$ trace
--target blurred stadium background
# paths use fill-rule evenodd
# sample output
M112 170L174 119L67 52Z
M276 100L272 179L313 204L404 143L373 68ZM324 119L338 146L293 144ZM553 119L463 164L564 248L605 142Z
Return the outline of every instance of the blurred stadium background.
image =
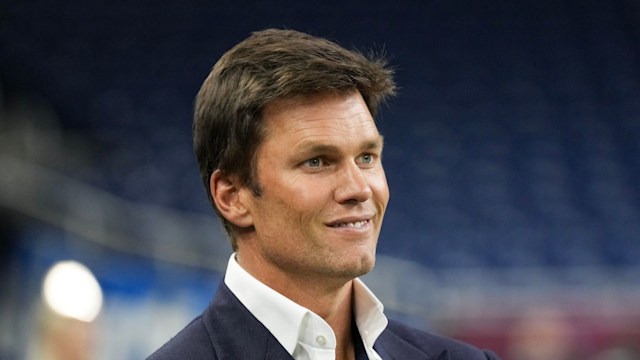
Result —
M30 1L4 0L0 8L0 359L140 359L149 354L205 307L220 280L231 251L203 191L190 143L191 111L194 96L213 63L226 50L255 30L271 27L288 27L333 39L347 47L385 49L396 69L401 93L383 112L378 122L386 141L385 163L392 196L380 241L378 266L365 280L383 300L390 316L497 351L505 359L640 359L640 3L632 0L540 1L325 1L321 3L256 1ZM88 266L100 283L104 297L102 311L93 322L85 322L55 315L42 301L42 280L52 264L71 259Z

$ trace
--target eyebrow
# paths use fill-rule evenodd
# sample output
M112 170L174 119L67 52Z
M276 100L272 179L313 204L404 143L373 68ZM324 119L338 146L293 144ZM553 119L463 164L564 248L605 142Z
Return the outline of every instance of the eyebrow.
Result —
M367 141L363 143L362 149L366 150L377 149L382 150L384 146L384 138L382 135L378 135L377 139Z
M305 145L298 147L303 153L325 153L330 154L335 153L339 153L340 151L339 147L334 145L318 143L319 144L313 144L307 148ZM365 141L361 143L360 148L362 151L373 150L382 150L384 145L384 139L382 135L379 135L377 138Z

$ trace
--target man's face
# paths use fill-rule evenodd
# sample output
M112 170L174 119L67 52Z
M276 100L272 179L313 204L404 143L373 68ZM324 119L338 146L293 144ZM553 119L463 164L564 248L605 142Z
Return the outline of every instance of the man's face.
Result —
M274 102L266 108L263 115L266 129L264 142L259 146L257 154L257 178L262 190L261 196L255 196L250 189L242 189L242 196L250 212L255 232L252 239L239 245L240 261L245 251L251 252L259 271L271 274L275 272L288 277L350 279L370 272L375 262L375 249L389 195L388 187L381 161L382 139L359 91L347 95L323 94Z

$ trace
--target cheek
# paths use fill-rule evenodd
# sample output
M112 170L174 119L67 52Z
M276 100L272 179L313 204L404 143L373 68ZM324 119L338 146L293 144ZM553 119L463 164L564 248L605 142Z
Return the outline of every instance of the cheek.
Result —
M289 203L290 218L295 220L296 224L304 228L308 228L310 224L321 217L326 207L326 196L320 196L320 189L313 189L301 194L292 196Z
M383 202L385 206L388 202L389 198L389 190L388 185L384 171L381 168L380 172L375 175L371 180L370 185L375 195L379 201Z
M310 177L303 179L298 179L303 181L297 181L294 183L290 183L286 196L283 200L289 204L291 208L295 209L302 212L309 213L319 211L328 200L332 197L332 193L334 186L331 179L316 177Z
M280 231L291 231L297 227L301 227L306 228L305 224L311 221L321 210L320 200L317 193L312 186L303 188L287 188L286 191L278 191L277 195L273 192L266 198L261 207L261 212L264 218L263 221L267 222L273 227Z

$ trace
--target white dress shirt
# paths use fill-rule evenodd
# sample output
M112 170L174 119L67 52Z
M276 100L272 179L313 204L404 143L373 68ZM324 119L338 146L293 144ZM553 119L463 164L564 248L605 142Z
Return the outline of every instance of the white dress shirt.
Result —
M329 325L319 316L308 309L294 302L256 279L237 263L234 253L230 258L225 276L224 282L230 290L251 313L263 324L289 353L295 360L335 360L336 342L335 334ZM383 312L383 305L359 278L353 281L354 299L354 312L356 324L362 339L369 360L382 360L373 348L375 341L387 326L388 321Z

